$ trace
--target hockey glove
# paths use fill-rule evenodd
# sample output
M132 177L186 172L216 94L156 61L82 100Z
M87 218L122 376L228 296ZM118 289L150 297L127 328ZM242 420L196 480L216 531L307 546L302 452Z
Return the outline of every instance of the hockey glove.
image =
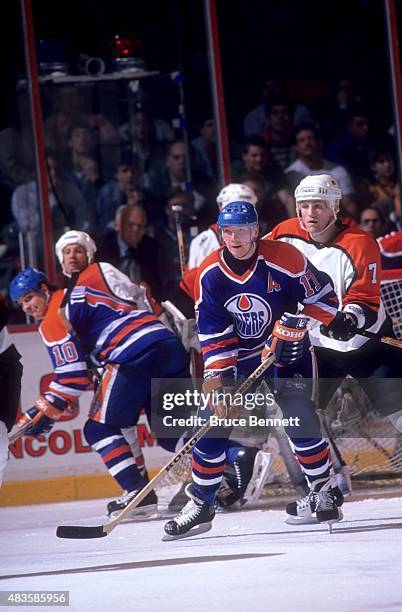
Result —
M279 321L276 321L271 334L266 343L261 356L263 362L270 354L275 353L275 359L274 364L280 367L297 362L302 356L303 352L304 338L307 332L307 328L309 321L308 317L301 315L295 315L288 313L284 313Z
M214 376L204 380L203 387L203 392L208 401L208 406L211 412L219 418L237 418L240 413L240 407L232 403L234 387L232 386L224 386L223 381L221 376Z
M63 412L63 411L57 408L41 395L36 401L34 406L28 409L17 423L19 427L24 428L24 434L35 437L48 432L52 429L54 422L60 418ZM25 428L26 423L31 422L33 423L27 428Z
M334 319L330 322L328 326L320 325L320 332L324 335L334 340L341 341L349 341L358 332L358 325L356 316L349 312L338 311Z

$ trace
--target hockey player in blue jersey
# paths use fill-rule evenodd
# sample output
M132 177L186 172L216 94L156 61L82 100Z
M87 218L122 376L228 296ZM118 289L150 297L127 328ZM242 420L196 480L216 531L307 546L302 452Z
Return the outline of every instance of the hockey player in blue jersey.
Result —
M196 283L196 314L205 367L203 388L206 393L222 390L229 380L233 384L249 375L258 365L262 358L275 353L275 363L267 370L267 378L274 378L276 399L285 417L300 417L303 426L286 428L301 466L311 486L309 502L313 505L319 522L340 520L341 492L332 485L330 476L331 462L328 442L321 436L319 423L312 400L314 357L309 345L306 325L310 317L326 325L336 319L341 327L346 316L337 310L339 304L330 278L315 268L299 251L287 244L264 242L258 239L258 218L255 208L250 203L240 201L226 205L219 215L218 224L224 245L206 258L199 268ZM214 500L219 487L226 459L227 439L231 430L220 429L220 437L203 437L193 449L192 482L186 490L190 499L178 516L166 523L165 532L172 537L179 537L192 529L203 531L209 528L214 515ZM233 415L234 406L210 405L210 410L218 414ZM303 307L303 315L289 314L289 310L296 313L298 304Z
M147 483L137 466L129 444L123 438L121 429L135 425L143 407L149 421L153 396L151 378L166 379L169 386L171 379L189 378L187 354L178 338L149 311L139 309L132 303L107 290L107 284L98 282L92 286L78 285L73 288L64 308L65 289L54 291L43 272L28 267L16 276L10 284L10 297L21 305L24 312L40 323L39 331L48 351L54 367L55 380L50 383L49 388L22 417L19 423L39 418L27 431L28 435L36 436L49 431L65 409L89 387L87 362L105 369L93 399L89 418L84 427L85 437L104 462L109 472L127 494L129 502ZM168 450L174 451L177 440L165 438L159 442ZM143 501L142 506L151 506L157 503L153 490Z

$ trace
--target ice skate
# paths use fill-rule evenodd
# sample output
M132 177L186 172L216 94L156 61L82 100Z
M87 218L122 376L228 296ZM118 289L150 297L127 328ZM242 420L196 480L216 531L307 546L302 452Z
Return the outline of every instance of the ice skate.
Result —
M318 481L308 495L294 502L287 504L286 510L287 514L286 523L292 525L299 525L318 524L326 521L329 525L335 522L339 522L343 517L341 507L343 503L343 494L337 486L331 487L331 480Z
M186 487L186 494L190 499L177 516L170 520L166 523L164 529L167 535L163 538L165 541L204 533L210 530L212 526L212 521L215 515L213 504L205 502L196 497L193 492L192 483Z
M132 509L127 518L135 518L139 519L144 518L150 518L156 516L157 512L157 497L154 491L151 491L139 504ZM119 498L108 503L107 508L107 515L111 518L115 516L124 509L141 490L140 488L129 492L125 491Z
M240 451L233 465L233 474L227 471L217 495L218 504L222 507L235 509L246 503L254 503L259 499L268 474L271 461L271 454L254 448L245 448Z

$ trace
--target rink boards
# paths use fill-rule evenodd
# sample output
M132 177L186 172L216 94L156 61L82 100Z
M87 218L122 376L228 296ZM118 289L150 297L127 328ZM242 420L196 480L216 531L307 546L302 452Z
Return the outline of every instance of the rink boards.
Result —
M88 446L83 435L82 430L88 414L92 393L86 391L79 400L77 410L65 420L58 421L50 433L37 439L22 438L10 447L10 454L0 495L0 506L72 500L89 499L119 494L121 491L107 472L100 458ZM52 374L52 365L50 359L37 331L23 331L12 334L16 347L21 354L24 367L20 408L22 412L30 407L49 382ZM141 416L137 430L140 444L151 475L167 461L169 453L157 446L149 430L145 417Z

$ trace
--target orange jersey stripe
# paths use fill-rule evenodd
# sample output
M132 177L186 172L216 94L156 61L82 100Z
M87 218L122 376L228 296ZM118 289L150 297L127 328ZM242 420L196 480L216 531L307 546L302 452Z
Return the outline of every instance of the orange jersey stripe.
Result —
M320 321L326 325L330 323L334 318L334 314L326 311L321 308L311 304L309 304L304 306L303 315L309 316L315 319Z
M148 315L137 320L125 327L115 336L112 339L106 350L101 353L102 359L105 359L110 352L118 345L120 341L133 332L145 323L153 322L157 321L154 315Z
M330 449L326 448L320 452L308 457L303 456L297 453L299 460L304 464L311 464L320 461L325 458L330 456L329 455L329 450Z
M120 455L125 454L123 453L131 452L131 450L128 444L127 444L114 449L110 451L106 455L102 456L102 461L106 462L119 456Z
M192 468L203 474L207 474L209 475L222 473L223 470L223 466L213 467L207 467L201 466L193 457L192 462Z
M229 358L214 361L210 364L206 364L205 369L208 370L223 369L229 367L233 367L237 362L236 358L232 357L227 357Z

